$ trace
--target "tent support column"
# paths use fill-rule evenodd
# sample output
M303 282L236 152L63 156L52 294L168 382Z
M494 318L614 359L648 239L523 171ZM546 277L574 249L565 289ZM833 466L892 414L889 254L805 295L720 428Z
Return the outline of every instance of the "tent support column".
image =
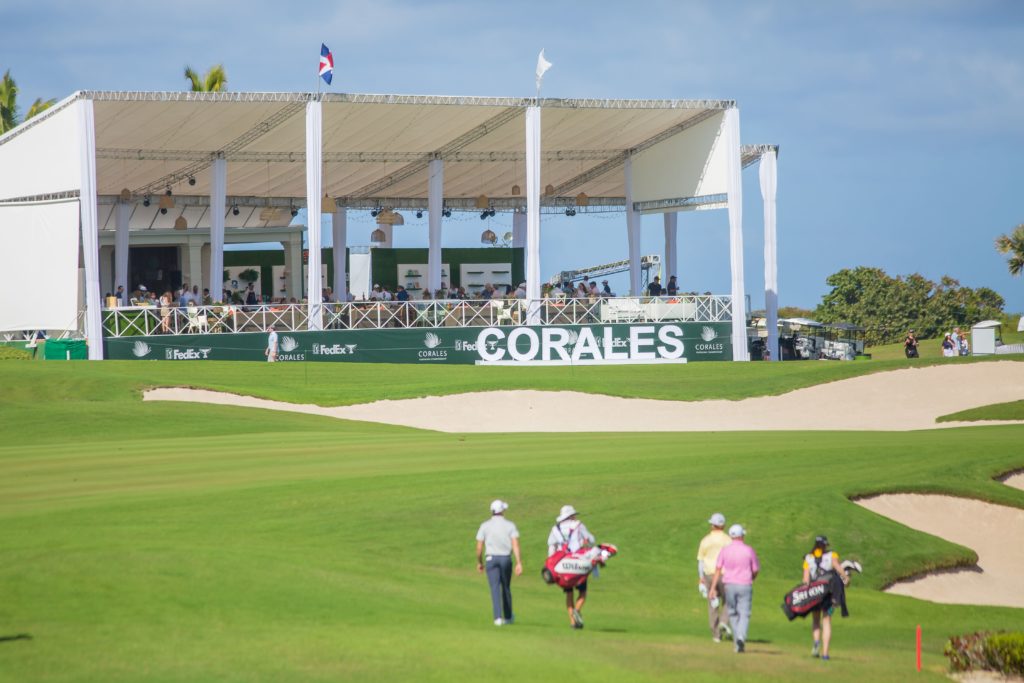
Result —
M517 209L513 216L513 228L512 232L513 236L512 243L512 248L522 248L526 246L527 219L527 215L520 210Z
M114 257L115 261L114 286L113 292L116 292L117 286L123 286L125 293L124 298L119 301L119 305L126 305L133 289L132 285L128 282L129 248L129 228L132 205L118 200L115 211L115 244Z
M347 301L348 288L347 281L347 209L339 208L332 214L332 233L334 278L333 287L336 301L343 303Z
M764 264L767 346L772 361L780 360L778 341L778 297L776 219L777 161L777 153L773 150L762 154L759 167L760 183L763 201L764 219Z
M214 301L219 301L223 298L224 280L224 236L225 232L227 181L227 163L225 158L220 156L213 161L210 203L210 250L208 288Z
M727 180L728 214L730 229L730 252L732 311L732 331L733 361L749 361L749 353L746 326L743 250L742 211L742 170L739 117L739 110L734 107L725 111L724 124L724 135L727 146L728 175Z
M639 213L635 210L632 195L633 190L632 175L632 157L627 155L624 166L626 214L628 243L629 269L629 286L630 296L642 296L641 285L641 218Z
M664 281L666 286L671 276L678 275L677 268L677 234L678 212L665 212L664 217L665 249L664 263L665 273Z
M433 159L428 164L428 244L427 289L433 297L441 287L442 259L443 190L444 186L444 161L439 159Z
M307 283L307 302L308 330L322 330L321 234L322 160L322 104L319 100L306 103L306 187L308 264Z
M78 102L78 121L80 148L81 185L80 192L80 220L85 276L85 313L84 330L88 345L88 359L93 360L102 360L104 356L103 348L101 303L99 276L99 244L98 227L95 129L94 106L92 100L83 99Z
M540 320L540 202L541 172L540 163L541 137L541 111L538 105L527 107L525 119L526 135L527 211L526 246L525 270L526 274L526 298L530 302L527 314L528 324L539 324Z

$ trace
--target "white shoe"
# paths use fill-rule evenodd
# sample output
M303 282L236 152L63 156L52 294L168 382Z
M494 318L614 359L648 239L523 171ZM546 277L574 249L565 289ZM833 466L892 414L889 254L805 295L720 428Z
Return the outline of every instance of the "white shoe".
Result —
M494 620L494 625L497 626L501 626L505 623L503 619L499 618Z
M720 633L722 638L732 639L733 635L731 628L728 624L720 624Z

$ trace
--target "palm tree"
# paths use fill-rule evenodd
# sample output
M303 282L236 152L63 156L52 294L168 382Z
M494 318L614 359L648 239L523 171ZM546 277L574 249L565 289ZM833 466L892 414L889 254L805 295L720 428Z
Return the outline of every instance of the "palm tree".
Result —
M201 76L189 66L185 66L184 76L190 83L190 90L193 92L221 92L226 90L227 82L227 77L223 65L213 65L202 78Z
M1014 276L1019 276L1024 270L1024 224L1020 224L1008 235L1000 235L995 241L995 245L998 252L1005 254L1009 254L1007 261L1010 274Z
M0 134L4 133L23 122L44 111L55 103L55 99L44 101L39 97L34 101L23 119L19 116L17 104L18 86L7 69L0 83Z

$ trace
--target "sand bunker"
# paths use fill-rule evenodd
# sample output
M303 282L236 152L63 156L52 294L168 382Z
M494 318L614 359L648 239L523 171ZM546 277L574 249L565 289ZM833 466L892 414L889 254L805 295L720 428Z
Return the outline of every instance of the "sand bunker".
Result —
M720 400L689 402L623 398L575 392L497 391L401 400L388 400L352 406L327 408L285 403L202 390L156 389L145 392L145 400L189 401L290 411L454 433L489 432L561 432L841 430L899 431L993 423L935 423L936 417L979 406L1024 399L1024 362L994 362L904 369L818 385L781 395L732 401Z
M1024 608L1024 582L1020 579L1024 559L1024 510L973 500L940 495L894 494L858 500L857 504L912 528L970 548L978 554L977 567L934 573L893 585L886 591L934 602L952 604L992 605Z
M1024 490L1024 470L1011 475L1002 480L1004 483L1012 487L1022 490Z

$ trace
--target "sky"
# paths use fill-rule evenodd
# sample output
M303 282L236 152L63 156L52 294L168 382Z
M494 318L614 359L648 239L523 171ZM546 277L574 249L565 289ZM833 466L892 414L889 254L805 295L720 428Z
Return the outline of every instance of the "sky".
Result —
M183 66L225 65L231 91L307 91L315 88L320 42L330 45L336 62L333 92L530 96L538 50L554 64L543 81L545 97L730 99L738 102L744 144L780 144L778 191L778 264L780 305L813 308L827 291L826 277L843 268L875 265L892 275L918 273L935 280L947 274L972 287L988 286L1005 297L1008 311L1024 312L1024 279L1011 277L993 239L1024 221L1024 174L1019 163L1024 143L1024 2L1017 0L762 0L641 2L533 2L357 0L297 3L257 0L151 2L0 0L0 72L9 69L20 87L23 109L37 97L61 99L77 90L184 90ZM627 258L625 215L546 217L542 227L542 275ZM728 222L725 210L680 214L678 277L683 290L729 293ZM763 217L756 165L744 171L745 281L755 309L763 306ZM476 214L455 215L445 226L445 246L478 246L482 223ZM426 246L427 223L406 214L407 224L395 230L395 246ZM664 253L661 216L643 218L642 253ZM365 244L374 226L368 214L349 218L349 244ZM511 217L498 215L490 227L499 234L511 228ZM618 276L612 287L625 291L626 276Z

